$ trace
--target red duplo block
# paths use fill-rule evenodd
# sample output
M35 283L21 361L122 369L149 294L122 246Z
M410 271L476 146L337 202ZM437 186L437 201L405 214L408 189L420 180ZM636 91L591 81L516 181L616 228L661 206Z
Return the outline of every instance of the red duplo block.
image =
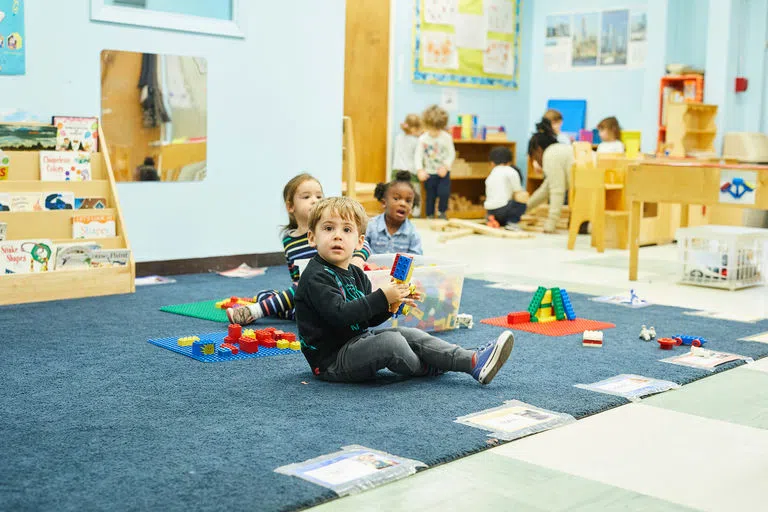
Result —
M276 348L276 341L272 339L269 339L259 343L259 344L265 348Z
M224 343L220 346L223 348L227 348L230 349L233 355L234 355L238 354L239 350L239 349L236 345L229 343Z
M263 330L267 332L269 332L272 336L277 330L277 329L273 327L268 327Z
M296 341L296 334L294 333L288 332L284 332L282 335L281 339L283 339L289 341L289 342Z
M507 323L512 324L525 323L530 322L530 313L527 311L522 311L520 312L512 312L507 315Z
M229 324L228 329L228 335L224 339L225 342L238 342L242 335L242 327L237 324Z
M258 343L256 339L250 338L242 338L240 344L240 349L245 353L252 354L258 352Z
M263 330L261 330L256 332L257 339L259 344L263 345L261 346L267 346L264 344L270 341L274 341L272 334L270 332Z

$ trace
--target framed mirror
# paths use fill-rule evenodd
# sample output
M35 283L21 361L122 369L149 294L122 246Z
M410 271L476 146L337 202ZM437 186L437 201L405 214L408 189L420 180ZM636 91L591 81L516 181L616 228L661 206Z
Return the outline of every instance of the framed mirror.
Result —
M196 57L152 54L103 49L101 56L101 112L102 128L111 159L116 181L202 181L207 173L207 64L205 59Z
M91 0L91 20L97 21L200 33L234 37L244 37L239 22L239 0L210 0L200 1L178 0Z

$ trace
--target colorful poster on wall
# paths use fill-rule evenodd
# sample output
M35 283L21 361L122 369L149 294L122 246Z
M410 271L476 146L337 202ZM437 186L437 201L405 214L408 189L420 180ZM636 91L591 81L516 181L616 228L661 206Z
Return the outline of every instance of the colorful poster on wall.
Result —
M598 30L600 19L600 13L578 13L574 15L574 33L573 38L572 61L573 67L593 66L597 65L598 49Z
M413 49L413 81L418 83L496 89L514 89L518 88L519 68L520 10L522 0L414 0L415 7Z
M25 46L27 42L25 38L23 0L0 0L0 75L25 75Z
M600 64L604 66L623 66L627 64L627 59L629 20L629 10L617 10L615 11L603 11L602 16L600 54Z
M562 13L554 13L547 16L544 55L545 70L555 72L594 68L614 69L618 67L629 67L636 68L645 66L647 47L647 14L645 9L616 9L603 11Z
M562 71L570 68L571 52L572 47L571 40L571 15L554 15L546 17L546 37L544 53L544 62L545 68L549 71Z

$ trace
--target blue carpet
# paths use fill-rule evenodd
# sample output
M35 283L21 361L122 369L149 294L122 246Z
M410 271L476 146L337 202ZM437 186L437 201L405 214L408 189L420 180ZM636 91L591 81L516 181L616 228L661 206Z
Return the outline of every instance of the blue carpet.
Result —
M0 404L0 510L190 510L290 510L334 497L331 492L307 482L273 473L276 467L326 454L345 445L358 444L435 465L488 447L485 432L452 422L456 417L503 404L504 400L515 399L580 418L625 403L625 399L574 388L575 383L591 383L623 372L686 383L710 374L704 371L657 362L670 354L637 339L640 324L654 325L660 336L680 332L706 336L710 348L758 358L768 354L768 344L735 341L740 337L768 330L768 321L753 325L681 315L683 309L655 306L635 310L589 301L587 296L571 294L578 316L614 322L618 327L606 331L603 349L583 349L579 335L555 339L518 331L512 359L491 385L483 388L466 375L450 374L435 378L404 380L385 374L376 382L363 385L328 384L312 378L303 357L266 357L209 366L146 343L151 338L212 331L212 322L159 312L159 306L234 295L247 295L290 282L283 266L251 280L229 279L215 275L180 276L176 284L139 288L135 294L0 308L0 375L4 376ZM475 315L475 329L444 333L444 339L472 348L499 334L501 329L479 323L479 319L525 308L532 294L486 288L484 281L466 281L461 311Z

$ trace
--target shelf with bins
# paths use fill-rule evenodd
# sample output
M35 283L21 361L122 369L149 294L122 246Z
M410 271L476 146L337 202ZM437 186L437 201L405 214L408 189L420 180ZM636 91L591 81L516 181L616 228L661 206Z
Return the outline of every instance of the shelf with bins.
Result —
M449 218L470 219L482 219L485 215L483 200L485 193L485 180L490 172L489 158L490 150L496 146L504 146L509 148L514 161L516 157L516 143L512 141L500 141L467 139L469 140L454 139L454 146L458 155L451 172L451 193L466 199L472 205L461 209L449 209L447 213ZM425 187L421 184L422 204L425 197ZM422 207L421 216L426 218L426 208Z
M6 240L50 240L55 244L86 242L98 243L103 249L131 249L126 234L109 157L105 151L91 154L91 180L75 182L40 181L39 151L6 151L11 160L8 179L0 181L0 193L73 192L76 197L105 197L107 208L91 209L0 212L0 222L6 223ZM0 305L129 293L134 292L135 264L131 255L128 266L65 270L0 275ZM115 218L116 236L112 237L91 239L73 239L72 218L76 215L111 215ZM107 148L103 134L100 130L101 148Z
M662 154L664 145L667 141L668 111L668 107L677 103L694 104L702 102L704 93L704 79L703 75L693 74L686 74L682 75L669 75L662 77L660 81L659 94L658 129L657 138L657 153Z

